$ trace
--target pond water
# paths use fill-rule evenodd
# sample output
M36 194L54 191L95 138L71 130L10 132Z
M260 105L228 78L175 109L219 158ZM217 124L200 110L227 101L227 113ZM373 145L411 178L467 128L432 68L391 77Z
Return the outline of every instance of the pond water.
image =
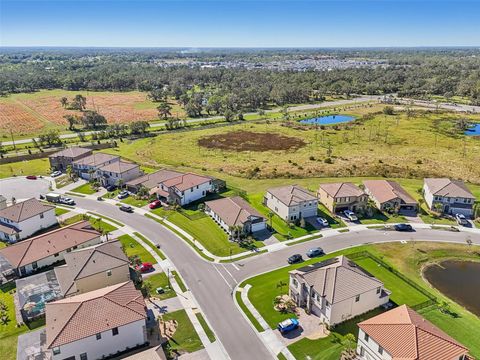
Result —
M451 299L460 304L475 314L480 317L480 262L450 260L429 266L424 271L424 275L428 282L438 290Z
M300 123L305 124L331 125L332 124L342 123L349 122L355 119L353 116L343 115L328 115L330 116L325 116L301 120Z
M465 131L465 135L474 136L480 136L480 123L476 124L472 127Z

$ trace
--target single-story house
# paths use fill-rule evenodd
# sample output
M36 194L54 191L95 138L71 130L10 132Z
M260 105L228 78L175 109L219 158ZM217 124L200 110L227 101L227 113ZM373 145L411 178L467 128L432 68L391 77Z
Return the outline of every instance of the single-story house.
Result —
M77 359L84 360L101 359L143 345L147 342L147 333L146 329L147 309L141 292L137 290L132 282L129 281L46 304L46 347L49 351L53 360Z
M390 180L365 180L363 183L365 187L365 191L373 200L378 208L383 211L390 210L396 210L401 213L406 211L411 212L416 212L418 209L418 202L410 196L397 182Z
M263 203L266 206L285 221L295 221L304 218L312 217L317 215L318 201L316 197L307 190L297 185L289 185L268 189L264 197Z
M462 214L468 217L473 217L473 206L475 202L475 197L463 182L459 180L453 180L446 178L424 178L423 195L427 206L432 210L438 211L445 214L455 215L456 214Z
M266 229L266 219L240 196L234 196L205 202L205 212L209 215L230 235L232 227L240 226L244 234L248 234L258 232Z
M359 332L356 351L359 359L364 360L441 360L466 360L471 359L468 355L469 350L464 346L417 313L406 305L403 305L359 323L358 322Z
M139 165L121 160L120 161L116 161L103 166L97 169L96 175L100 182L102 186L115 185L115 186L122 185L131 180L139 177L143 175L143 173L140 169Z
M91 246L101 242L101 234L91 226L88 221L82 221L71 225L57 229L41 235L25 240L4 248L0 250L1 263L7 264L15 271L18 276L24 276L35 272L38 270L64 260L64 257L66 253L79 248Z
M54 270L63 296L67 297L76 295L130 280L129 261L122 249L119 240L113 240L89 247L76 250L65 254L64 257L66 264L61 266L57 266Z
M10 205L0 210L0 239L12 243L26 238L34 234L40 230L45 229L57 224L57 219L55 213L55 207L47 204L45 204L34 198L30 198L30 199Z
M186 205L190 203L203 198L214 191L213 179L211 177L199 175L191 173L186 173L163 181L158 184L158 187L155 191L159 199L169 203L176 203L181 206Z
M74 161L81 159L88 156L92 155L92 150L87 148L75 146L76 147L71 147L64 149L49 156L50 168L54 170L65 171L69 165L72 165Z
M326 183L320 184L317 194L318 198L322 204L324 204L327 209L333 213L348 210L354 211L363 210L366 206L368 202L368 196L364 191L354 184L350 182L342 182L338 183Z
M389 301L389 291L385 289L383 283L344 256L340 256L300 268L289 272L290 277L289 286L289 294L296 305L317 316L323 321L332 326L381 306Z
M97 152L85 157L78 160L73 161L72 165L73 169L77 174L80 177L86 180L89 180L91 176L95 177L98 169L111 163L120 161L120 157L118 156L100 152Z
M142 185L144 187L149 191L156 188L157 188L158 184L170 179L180 176L182 173L175 171L166 169L162 169L152 173L146 174L135 179L127 181L125 184L126 189L131 192L136 193Z

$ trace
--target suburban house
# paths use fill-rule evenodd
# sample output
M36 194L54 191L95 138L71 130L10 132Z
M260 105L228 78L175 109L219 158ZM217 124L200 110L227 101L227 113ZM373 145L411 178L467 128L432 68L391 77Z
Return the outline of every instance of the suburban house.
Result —
M328 210L334 213L346 210L350 210L354 212L365 208L368 201L368 196L364 191L354 184L350 182L342 182L340 183L328 183L320 184L317 195L321 203L325 205Z
M115 186L122 185L131 180L139 177L143 175L143 173L140 169L139 165L133 163L120 160L108 164L101 167L97 170L96 175L100 182L102 186L115 185Z
M451 180L447 178L424 178L423 195L426 203L430 209L444 213L453 215L458 214L462 214L469 217L473 216L473 206L475 201L475 197L462 181L456 180Z
M315 196L305 189L297 185L289 185L280 187L268 189L264 198L263 204L266 206L279 216L286 221L295 221L304 218L313 217L317 215L318 200Z
M397 182L389 180L365 180L363 183L365 187L365 191L373 200L378 208L383 211L394 210L398 211L399 213L404 212L416 212L418 209L418 202L410 196Z
M124 253L118 240L113 240L89 247L76 250L65 254L64 257L66 264L61 266L57 266L54 270L62 295L66 297L77 295L130 280L129 260Z
M244 199L239 196L224 198L205 202L205 212L209 215L230 235L232 227L240 226L244 234L248 234L258 232L266 229L266 219L248 204Z
M108 153L97 152L83 158L73 161L73 169L78 175L80 177L84 179L89 180L91 176L95 177L98 169L111 163L120 161L120 157L118 156L107 154Z
M66 227L60 228L38 236L25 240L4 248L0 250L0 264L2 264L2 272L8 267L14 270L18 276L24 276L32 273L38 270L64 260L65 254L75 249L94 245L101 242L101 234L91 226L88 221L82 221Z
M357 346L357 354L361 360L427 360L431 359L446 360L469 360L467 348L452 338L406 305L403 305L359 323L359 332Z
M185 173L163 181L158 184L158 187L155 191L159 200L162 200L169 203L176 203L181 206L185 205L205 197L209 193L215 190L212 177L203 176L191 173Z
M147 309L141 292L136 290L133 282L129 281L90 292L52 302L46 304L46 347L49 351L53 360L75 359L80 360L92 360L112 356L120 352L138 347L147 342L147 333L146 329Z
M127 190L131 192L136 193L142 186L146 188L149 192L154 189L157 190L158 184L170 179L180 176L182 173L175 171L165 169L161 169L153 173L143 175L135 179L127 181L125 184Z
M306 312L318 316L321 320L332 326L381 306L389 301L389 291L385 289L383 283L344 256L340 256L300 268L289 272L290 277L289 286L289 295L298 307L304 308Z
M0 210L0 239L12 243L26 238L32 235L42 229L45 229L56 224L57 220L55 213L55 207L43 203L34 198L30 198L30 199L8 206Z
M87 148L80 147L70 147L55 153L49 156L50 168L54 170L65 171L68 166L73 164L73 162L88 156L92 155L92 150Z

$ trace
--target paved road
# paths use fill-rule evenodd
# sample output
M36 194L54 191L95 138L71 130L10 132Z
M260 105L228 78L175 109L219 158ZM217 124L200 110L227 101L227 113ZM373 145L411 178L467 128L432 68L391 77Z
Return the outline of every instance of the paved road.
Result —
M10 201L13 195L17 200L30 198L35 196L38 200L39 194L44 194L49 192L50 183L48 179L29 180L24 177L19 176L6 179L2 179L0 182L0 195L4 195L7 199L7 201ZM7 164L1 165L6 167L9 165Z

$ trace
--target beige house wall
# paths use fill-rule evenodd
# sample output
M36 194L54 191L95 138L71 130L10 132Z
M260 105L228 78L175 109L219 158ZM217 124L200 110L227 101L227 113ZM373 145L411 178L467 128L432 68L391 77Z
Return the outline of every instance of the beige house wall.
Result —
M108 276L106 271L76 280L76 285L78 292L69 296L72 296L110 286L130 280L129 268L128 263L117 268L111 269L111 274L112 275Z

